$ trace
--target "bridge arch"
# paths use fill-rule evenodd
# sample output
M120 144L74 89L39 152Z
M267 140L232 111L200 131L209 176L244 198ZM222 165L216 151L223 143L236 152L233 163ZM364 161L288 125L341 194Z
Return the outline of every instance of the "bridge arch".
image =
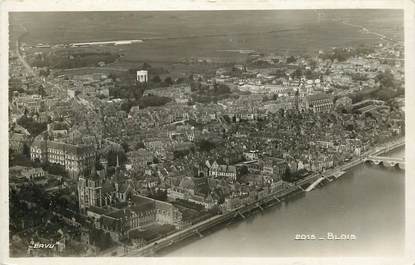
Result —
M405 159L403 158L390 157L378 156L370 156L365 159L366 164L367 163L371 164L380 165L389 168L389 167L393 167L403 169L405 169Z
M392 161L383 161L383 165L386 167L395 167L398 163L399 165L399 163Z

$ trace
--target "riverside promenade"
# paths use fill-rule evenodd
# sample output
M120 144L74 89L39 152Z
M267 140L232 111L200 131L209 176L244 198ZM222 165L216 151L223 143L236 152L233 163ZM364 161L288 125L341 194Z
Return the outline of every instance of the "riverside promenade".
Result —
M340 165L333 169L325 170L327 171L312 174L294 183L301 189L303 189L301 186L312 183L316 181L321 177L326 178L332 176L337 177L342 171L346 171L354 167L367 161L367 158L373 156L383 154L405 145L405 138L401 138L396 140L388 142L382 145L376 147L364 153L359 157L354 159L347 163Z
M305 191L300 185L310 184L321 177L338 176L340 172L345 171L360 164L365 162L368 156L378 155L405 145L405 139L399 139L394 141L386 143L364 153L359 157L347 163L330 170L325 171L321 173L315 173L297 182L286 189L269 195L256 202L246 205L244 205L231 211L215 216L165 237L149 244L141 248L119 248L115 256L154 256L157 252L174 245L179 242L195 236L203 237L203 232L208 231L218 226L230 221L239 216L245 218L246 215L255 210L261 210L280 202L283 197L296 193Z

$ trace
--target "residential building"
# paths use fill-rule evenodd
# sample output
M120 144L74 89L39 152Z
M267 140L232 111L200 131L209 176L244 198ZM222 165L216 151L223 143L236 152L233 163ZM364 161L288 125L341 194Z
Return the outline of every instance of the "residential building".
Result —
M64 166L68 172L70 176L74 178L78 176L85 170L91 168L91 167L95 161L95 155L96 151L94 145L88 144L71 144L52 140L48 140L47 137L37 137L33 143L30 150L31 156L32 161L38 160L43 163L45 162L58 164Z
M287 168L287 164L285 160L273 157L266 157L261 160L263 164L261 173L267 176L271 176L274 182L280 181L285 173Z
M234 181L236 181L238 173L237 170L236 166L230 165L219 165L215 160L211 165L209 161L208 162L207 160L206 165L209 169L209 176L216 178L225 178Z

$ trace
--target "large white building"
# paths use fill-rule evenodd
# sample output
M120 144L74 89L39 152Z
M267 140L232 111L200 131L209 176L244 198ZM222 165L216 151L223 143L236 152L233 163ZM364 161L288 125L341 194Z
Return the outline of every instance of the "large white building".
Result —
M58 164L64 166L69 175L74 178L80 175L85 170L90 168L95 163L96 151L96 146L92 143L67 143L63 141L53 140L48 139L46 135L38 135L32 144L30 150L31 160L34 161L38 160L43 163L47 162L53 164Z
M148 82L148 71L146 70L141 70L137 71L137 81L140 83L144 83Z

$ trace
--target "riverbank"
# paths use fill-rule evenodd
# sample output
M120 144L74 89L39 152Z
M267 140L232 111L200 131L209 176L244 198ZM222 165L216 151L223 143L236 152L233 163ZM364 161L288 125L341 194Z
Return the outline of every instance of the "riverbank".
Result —
M405 234L405 171L395 168L379 166L369 163L362 163L344 173L342 177L310 192L303 192L288 197L280 203L261 212L259 210L245 219L237 218L232 223L221 226L214 230L204 234L203 238L195 237L172 246L156 253L156 257L299 257L325 257L386 256L399 255L403 249ZM296 240L296 235L313 234L319 237L326 237L328 232L336 234L356 234L356 240ZM399 148L401 155L404 148Z
M380 146L375 147L362 154L359 158L354 159L347 163L325 171L320 173L315 173L308 176L301 180L295 182L295 185L301 187L301 189L303 185L309 185L314 182L320 177L322 176L325 178L330 177L334 177L338 176L340 172L345 172L358 165L362 163L366 162L367 157L374 155L378 155L386 153L405 145L405 138L399 138L399 139L386 143Z
M231 211L213 217L192 226L149 244L139 249L133 250L128 250L124 253L118 255L121 256L154 256L155 253L163 249L173 245L179 242L197 235L203 237L202 233L220 225L226 224L233 219L241 217L243 220L252 212L257 209L262 211L266 208L272 207L286 198L295 194L304 192L294 185L286 189L272 194L271 194L256 202L248 205L245 205Z
M219 229L221 225L223 225L238 219L244 219L250 214L256 211L264 211L265 208L270 208L280 203L284 198L305 192L301 186L307 184L311 183L323 175L327 177L333 175L340 171L346 171L365 162L365 158L370 155L388 152L405 144L404 139L400 139L377 147L367 152L360 157L336 168L320 173L314 174L301 181L301 185L296 184L285 190L269 195L258 201L249 205L245 205L234 210L220 215L218 215L161 239L147 245L139 249L129 249L125 252L116 254L119 256L153 256L158 252L166 248L172 247L178 243L196 236L203 237L203 232L208 232L214 229Z

